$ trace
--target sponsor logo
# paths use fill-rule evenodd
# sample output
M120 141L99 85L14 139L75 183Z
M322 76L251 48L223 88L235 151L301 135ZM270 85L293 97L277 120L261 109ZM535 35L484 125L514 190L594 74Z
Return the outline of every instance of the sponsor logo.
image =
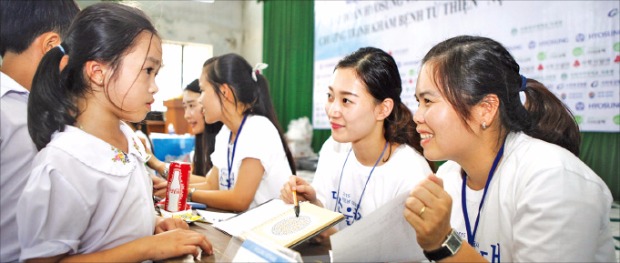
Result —
M416 70L414 69L410 69L408 73L410 76L414 76L416 74Z
M601 70L601 74L599 75L604 76L614 76L614 69L603 69L605 70Z
M550 46L560 44L564 44L569 42L568 38L561 38L557 39L553 39L541 41L537 44L541 47Z
M567 96L566 93L561 93L560 96L561 99L564 100L568 97Z
M514 35L518 33L519 32L522 34L532 33L562 27L563 21L561 20L556 20L558 21L554 21L546 23L542 23L531 25L522 26L518 31L515 27L510 32Z
M515 58L515 59L519 64L522 63L531 62L531 60L532 60L530 56L525 56L523 57Z
M605 81L601 81L601 87L616 87L620 86L620 80L603 80Z
M615 36L620 35L620 30L608 30L610 31L597 32L588 34L588 40L593 39L597 39L611 37Z
M589 92L588 95L589 98L592 99L595 97L595 92Z
M596 79L595 81L593 81L590 85L590 87L594 88L598 87L599 83Z
M592 98L595 96L595 97L600 98L610 98L614 97L614 91L610 90L605 90L607 91L597 91L596 93Z
M581 124L583 123L583 117L580 115L574 115L575 122L580 125Z
M583 55L584 53L583 48L581 47L578 47L574 48L572 52L574 56L578 57L579 56Z
M620 102L603 102L601 103L589 103L588 106L589 109L616 109L620 108Z
M506 49L510 51L516 51L521 50L523 49L522 45L516 45L512 46L506 46Z
M546 58L546 53L544 52L539 52L537 56L538 60L541 61L545 60Z
M534 41L530 41L528 45L529 50L530 49L534 49L536 46L536 42Z
M517 35L518 33L518 29L514 28L511 30L511 34L513 35Z
M614 51L619 52L620 52L620 42L616 42L615 44L614 42L613 49Z
M619 10L617 9L619 8L615 8L611 9L608 13L608 17L612 18L618 15Z
M562 62L558 63L553 63L547 64L543 67L546 69L553 70L561 70L570 68L570 63L568 62Z
M573 82L571 83L566 83L565 86L566 89L583 89L587 87L587 82Z
M588 54L599 54L607 52L605 47L589 47L586 52Z
M582 92L572 92L574 93L569 93L568 95L568 99L583 99L584 97L584 93Z
M613 120L614 124L619 125L620 125L620 115L615 115L613 118Z
M585 35L581 33L577 34L575 38L576 42L581 42L585 41Z
M585 108L585 104L582 102L577 102L575 105L575 109L578 111L583 111Z
M564 80L568 79L568 74L566 73L562 73L561 75L561 79Z
M611 59L609 58L600 58L596 59L592 59L582 60L581 64L584 66L591 67L607 66L611 64Z
M539 80L537 81L541 82L550 81L555 81L557 77L556 75L541 75L543 76L539 76L533 79Z
M527 74L532 72L536 69L535 68L534 66L524 66L526 67L521 67L520 69L521 73L523 73Z
M603 117L588 117L587 121L585 122L588 124L604 124L606 123L606 119Z
M592 71L587 71L570 73L570 78L573 79L588 78L595 77L599 76L599 72L595 70L590 70Z
M550 60L551 59L566 58L566 53L564 52L554 52L555 53L551 53L549 56Z

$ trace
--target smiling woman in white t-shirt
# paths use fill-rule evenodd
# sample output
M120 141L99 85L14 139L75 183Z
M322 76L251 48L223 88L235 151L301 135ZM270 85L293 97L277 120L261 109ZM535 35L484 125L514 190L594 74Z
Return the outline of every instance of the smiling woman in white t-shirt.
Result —
M325 142L320 153L316 174L311 185L300 177L291 177L281 190L281 198L286 202L292 203L291 190L296 189L299 199L309 201L316 205L339 212L345 216L345 220L322 235L326 236L355 223L398 195L409 191L432 170L420 152L419 135L415 130L411 112L402 102L400 96L402 89L400 75L395 61L392 56L380 49L368 47L360 49L344 58L336 65L331 83L328 88L327 95L326 112L331 124L332 137Z
M205 62L200 80L201 94L199 101L202 105L206 124L221 121L224 125L216 137L215 148L211 156L213 167L208 174L205 183L191 185L189 196L191 201L203 203L210 207L233 211L244 211L278 196L280 187L295 170L294 161L279 127L269 93L267 80L258 70L266 68L266 64L259 64L253 69L243 57L232 53L209 59Z
M612 199L610 191L600 177L578 158L580 142L579 129L571 113L561 101L538 81L520 75L519 66L509 52L498 42L488 38L472 36L459 36L444 41L433 47L423 59L415 94L420 103L414 117L421 135L424 154L429 160L450 160L439 168L437 176L431 175L412 190L404 209L405 217L417 233L417 240L429 260L447 262L609 262L615 260L612 239L609 228L609 215ZM520 98L521 91L527 100L522 104Z

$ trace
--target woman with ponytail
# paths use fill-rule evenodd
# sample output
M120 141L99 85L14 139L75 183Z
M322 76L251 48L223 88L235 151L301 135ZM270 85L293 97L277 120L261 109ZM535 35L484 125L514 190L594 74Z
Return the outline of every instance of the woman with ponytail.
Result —
M404 215L417 233L417 240L429 261L456 262L482 261L499 262L615 262L614 248L609 223L610 206L613 200L608 187L591 169L578 158L580 139L579 129L570 112L543 84L519 74L519 66L503 45L489 38L472 36L458 36L437 44L424 56L416 89L419 106L414 116L426 158L433 161L448 160L437 171L414 188L406 202ZM520 93L525 94L525 104L520 101Z
M197 255L199 247L206 255L211 253L211 246L205 236L189 230L187 224L179 219L162 219L154 215L152 195L152 183L145 166L146 154L141 142L129 126L123 122L140 122L150 110L154 94L159 90L154 81L162 62L161 40L152 24L141 10L119 4L99 3L90 6L81 11L72 23L62 44L49 51L39 65L34 78L28 106L28 130L39 152L33 161L29 180L18 203L17 219L21 254L20 261L27 261L130 262L157 260L189 254Z
M203 108L204 119L207 125L221 121L224 125L216 136L214 152L210 155L213 165L204 183L190 185L190 201L203 203L210 207L233 211L245 211L278 196L280 186L287 180L288 176L295 173L295 164L276 117L270 95L266 78L259 72L268 66L262 63L253 68L244 58L236 54L228 54L211 58L205 62L200 79L201 94L199 100Z
M332 136L322 146L315 177L311 185L300 177L291 177L281 190L281 198L287 202L292 202L291 190L296 190L299 199L309 201L319 206L339 212L345 216L345 220L323 234L324 237L353 224L369 214L398 195L410 191L419 181L432 172L419 147L419 136L415 130L411 112L402 102L400 96L402 89L400 75L395 61L392 56L377 48L367 47L358 50L339 61L335 68L332 83L328 86L326 112L332 127Z

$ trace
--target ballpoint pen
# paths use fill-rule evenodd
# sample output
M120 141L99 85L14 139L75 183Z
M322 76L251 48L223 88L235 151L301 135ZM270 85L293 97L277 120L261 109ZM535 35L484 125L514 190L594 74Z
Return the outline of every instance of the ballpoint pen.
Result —
M299 217L300 210L299 203L297 198L297 194L296 190L293 190L293 197L294 209L296 217Z

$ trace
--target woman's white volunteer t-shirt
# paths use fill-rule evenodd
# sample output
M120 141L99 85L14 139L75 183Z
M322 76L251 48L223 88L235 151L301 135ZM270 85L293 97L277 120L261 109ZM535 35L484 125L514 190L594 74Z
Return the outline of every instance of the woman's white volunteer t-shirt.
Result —
M506 140L503 156L489 185L480 215L479 223L475 238L475 247L489 262L615 262L613 243L609 228L609 213L613 199L607 186L592 170L577 157L562 147L536 139L522 133L510 133ZM444 188L452 197L451 225L463 239L467 243L467 235L462 208L462 187L461 168L456 162L448 161L439 168L437 175L444 180ZM470 224L473 229L484 190L475 191L466 186L467 210Z
M432 172L426 160L410 146L404 144L399 146L392 154L387 162L375 168L366 187L366 182L373 167L365 166L358 162L353 150L347 159L351 147L351 143L337 143L331 136L323 145L319 155L319 159L316 172L312 185L317 193L318 200L322 202L325 208L342 213L346 218L335 227L340 230L345 228L360 220L400 194L411 191L417 184ZM364 192L359 211L355 212L363 191ZM383 158L387 156L387 151Z
M230 148L230 156L233 156L232 152L234 145L234 140L229 143L230 131L228 127L224 125L216 137L215 147L211 157L213 165L219 169L219 190L228 190L233 188L238 178L238 173L242 160L249 158L259 159L265 170L253 200L249 207L250 209L271 199L279 197L281 188L292 174L286 155L285 151L276 128L267 117L256 115L249 115L246 120L237 139L235 152L230 176L228 173L228 152Z

